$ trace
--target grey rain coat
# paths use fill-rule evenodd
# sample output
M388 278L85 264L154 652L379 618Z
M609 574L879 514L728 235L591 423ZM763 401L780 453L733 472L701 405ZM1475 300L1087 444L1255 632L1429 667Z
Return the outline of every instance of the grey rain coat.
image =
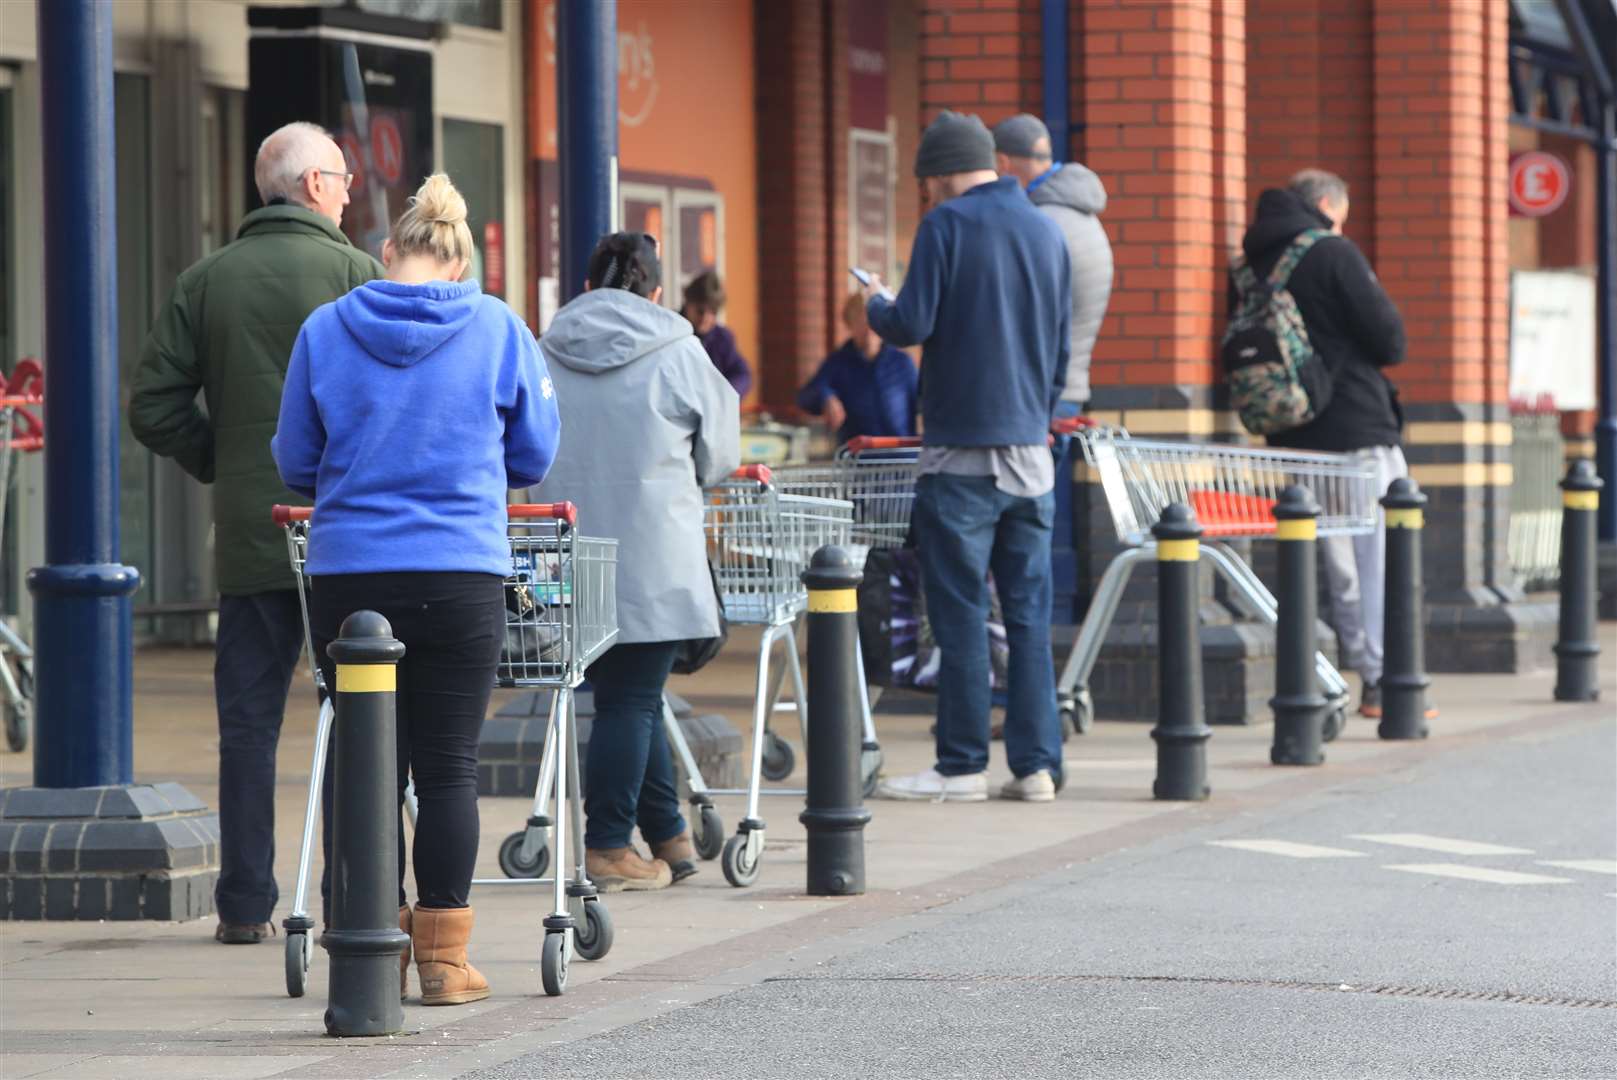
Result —
M618 539L617 594L620 644L710 638L718 633L718 609L707 564L701 487L728 477L740 464L739 397L708 357L686 319L628 291L608 288L584 293L560 309L540 342L553 381L562 422L561 446L546 480L532 492L540 501L571 501L577 505L579 534Z
M1089 374L1092 350L1107 309L1113 281L1113 256L1107 235L1097 216L1105 209L1107 196L1100 178L1090 169L1078 163L1068 163L1028 193L1030 200L1057 223L1063 234L1071 263L1072 301L1070 329L1070 357L1062 401L1087 402L1090 396Z

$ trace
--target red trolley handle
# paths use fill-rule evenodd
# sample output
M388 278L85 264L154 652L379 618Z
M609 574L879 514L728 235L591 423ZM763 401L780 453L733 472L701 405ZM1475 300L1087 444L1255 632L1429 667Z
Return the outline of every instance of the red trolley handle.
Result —
M769 485L772 481L772 471L768 466L760 464L742 466L731 474L731 479L753 481L763 485Z
M1095 429L1101 425L1094 417L1084 416L1054 419L1051 424L1051 431L1058 435L1073 435L1083 430Z
M44 425L40 417L25 407L43 405L43 373L41 365L34 358L22 358L8 379L0 380L0 407L13 410L12 432L6 443L7 448L25 451L35 451L43 448Z
M570 526L576 526L577 510L576 505L568 501L542 504L511 504L506 507L508 518L525 520L546 519L564 521Z
M577 513L575 505L569 502L541 504L513 504L506 507L508 517L527 520L538 519L564 520L570 525L576 525ZM272 507L272 519L276 525L285 526L292 523L309 521L312 516L312 508L277 504Z
M915 436L859 436L849 440L843 448L847 453L856 455L867 450L884 450L918 448L923 445L921 437Z

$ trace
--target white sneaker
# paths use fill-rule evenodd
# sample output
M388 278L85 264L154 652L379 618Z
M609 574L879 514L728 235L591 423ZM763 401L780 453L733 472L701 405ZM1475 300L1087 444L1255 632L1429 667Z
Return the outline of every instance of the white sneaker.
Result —
M1033 802L1042 802L1053 801L1056 796L1056 789L1053 777L1048 770L1040 770L1024 777L1013 779L1004 784L1000 790L1000 797L1006 799Z
M879 784L874 794L876 798L905 801L974 802L986 801L988 797L988 785L985 773L980 773L945 777L932 768L917 774L883 779Z

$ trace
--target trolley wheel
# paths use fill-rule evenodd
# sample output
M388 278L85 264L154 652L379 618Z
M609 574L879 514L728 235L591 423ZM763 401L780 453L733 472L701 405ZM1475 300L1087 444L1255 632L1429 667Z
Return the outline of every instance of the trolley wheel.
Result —
M1323 741L1328 743L1335 740L1342 732L1346 726L1347 714L1345 706L1340 706L1327 713L1324 721L1322 735Z
M1070 726L1071 731L1080 735L1088 734L1093 727L1094 713L1093 701L1089 691L1085 690L1062 708L1061 715L1064 731Z
M285 934L285 981L288 995L293 998L301 998L305 994L312 950L312 943L307 931L289 931Z
M614 939L614 927L606 907L598 899L590 899L583 902L583 915L574 932L574 948L577 955L584 960L592 961L604 958L611 949Z
M554 930L546 932L542 950L541 966L542 982L546 994L550 996L560 996L565 992L567 979L566 931Z
M884 760L882 752L878 746L861 750L861 765L862 787L864 797L869 798L873 796L879 783L880 773Z
M10 751L20 753L27 748L29 740L31 712L31 702L24 697L4 704L4 736L7 747Z
M519 830L504 838L498 852L498 863L502 871L510 879L540 879L548 868L550 861L549 843L543 840L531 860L523 860L522 847L527 830Z
M712 805L702 805L699 809L698 818L693 840L698 855L705 860L711 860L718 857L723 847L725 830L721 816Z
M795 768L795 752L790 744L771 731L766 730L761 770L764 777L772 781L781 781L790 776Z
M739 888L752 885L758 877L761 860L761 856L748 856L748 835L738 834L727 840L722 853L722 869L725 877L731 885Z

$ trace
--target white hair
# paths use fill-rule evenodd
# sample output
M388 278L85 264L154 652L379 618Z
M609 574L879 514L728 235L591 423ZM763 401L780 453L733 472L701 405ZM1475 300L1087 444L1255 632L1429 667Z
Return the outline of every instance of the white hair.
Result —
M264 139L257 152L254 170L255 183L262 201L267 204L273 199L279 198L301 205L304 201L301 179L310 168L320 167L325 145L331 138L328 132L316 124L305 122L294 122L282 126Z

